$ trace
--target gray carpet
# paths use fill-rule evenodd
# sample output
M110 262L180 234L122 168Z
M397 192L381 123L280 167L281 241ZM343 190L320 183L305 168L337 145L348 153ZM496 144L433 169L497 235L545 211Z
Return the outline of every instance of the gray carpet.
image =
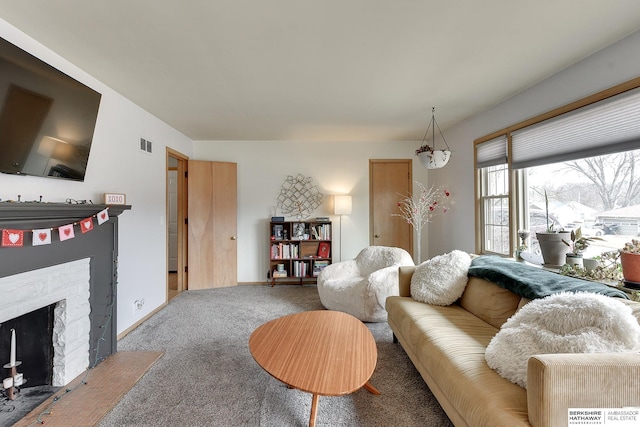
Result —
M121 351L165 351L164 355L101 422L98 426L308 426L311 403L311 394L288 388L261 369L253 359L248 348L248 339L254 329L271 319L300 311L322 309L315 286L280 285L273 288L262 285L245 285L236 287L184 292L172 300L170 304L120 341L117 348ZM392 343L392 335L387 323L367 324L375 338L378 350L378 363L370 382L383 394L376 396L363 389L346 396L319 398L317 426L452 426L445 414L400 346Z

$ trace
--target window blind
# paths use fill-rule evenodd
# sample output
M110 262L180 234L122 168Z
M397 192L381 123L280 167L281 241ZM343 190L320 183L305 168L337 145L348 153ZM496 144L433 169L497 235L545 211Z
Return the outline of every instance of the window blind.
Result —
M476 152L476 167L481 168L503 164L507 164L507 138L506 134L482 143L480 143L475 146Z
M631 150L640 148L640 89L634 89L576 110L514 132L512 134L512 167L516 169L529 167Z

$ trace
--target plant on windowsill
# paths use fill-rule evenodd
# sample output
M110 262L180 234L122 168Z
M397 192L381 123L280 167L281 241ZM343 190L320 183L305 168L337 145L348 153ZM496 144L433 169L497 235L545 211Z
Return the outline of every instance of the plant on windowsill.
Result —
M561 266L565 264L567 249L562 239L566 239L570 237L570 233L563 230L555 230L552 221L550 221L548 196L546 190L544 193L545 199L545 207L547 227L546 232L537 232L536 235L545 265L550 266Z
M627 242L622 249L619 250L620 261L623 277L627 285L632 284L630 285L640 286L640 240L632 239L631 242Z
M567 246L571 248L571 253L566 253L566 264L572 264L583 265L582 259L584 251L587 249L591 241L598 240L604 240L598 237L587 237L582 235L581 226L577 229L571 231L570 236L570 242L562 238L562 242Z
M622 249L604 252L599 256L595 258L597 265L591 269L586 269L581 266L566 264L560 269L559 273L565 275L606 283L612 286L623 286L627 289L637 289L635 282L625 278L621 265L621 259L624 253L625 257L630 256L640 257L640 240L633 239L630 243L628 241ZM640 291L628 292L632 300L636 301L640 301Z

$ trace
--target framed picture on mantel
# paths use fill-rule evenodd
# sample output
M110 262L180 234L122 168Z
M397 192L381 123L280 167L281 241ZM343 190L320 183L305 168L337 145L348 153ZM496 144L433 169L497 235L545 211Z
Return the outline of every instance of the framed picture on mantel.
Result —
M120 193L104 193L103 198L104 204L109 205L126 205L126 194Z

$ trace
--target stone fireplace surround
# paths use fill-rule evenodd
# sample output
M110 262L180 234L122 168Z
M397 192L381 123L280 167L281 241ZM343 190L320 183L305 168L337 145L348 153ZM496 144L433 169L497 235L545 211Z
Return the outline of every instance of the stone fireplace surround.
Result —
M51 245L33 247L30 242L31 232L25 232L25 246L21 248L0 248L0 322L16 317L52 303L57 303L54 312L54 385L65 385L89 367L97 364L117 351L116 321L117 263L117 234L118 215L132 207L126 205L109 207L110 220L99 226L94 221L94 229L83 235L75 225L75 238L60 243L55 232ZM96 214L108 206L104 205L79 205L50 203L0 203L0 229L16 229L27 230L57 226L73 223Z
M54 353L52 386L65 386L89 367L89 341L90 323L89 316L91 307L89 303L90 275L90 258L80 260L74 261L6 277L0 279L0 293L3 297L0 303L0 323L55 303L54 316L53 345ZM28 365L18 369L28 377Z

